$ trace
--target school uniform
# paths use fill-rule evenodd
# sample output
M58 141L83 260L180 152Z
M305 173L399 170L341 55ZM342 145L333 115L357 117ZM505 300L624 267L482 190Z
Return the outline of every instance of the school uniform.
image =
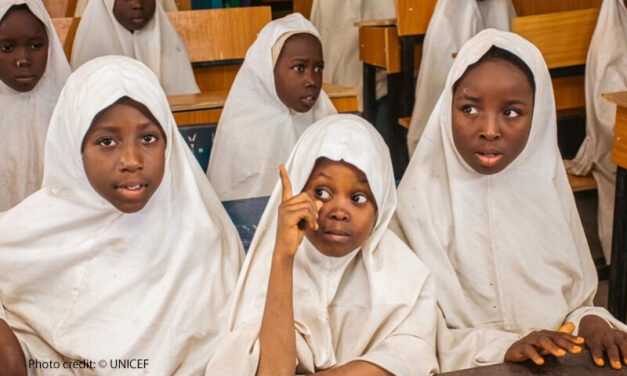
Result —
M422 57L415 90L415 101L407 136L407 143L410 156L412 155L434 107L444 86L448 72L454 61L453 54L456 54L464 43L480 31L487 28L494 28L506 31L511 31L511 19L515 17L516 13L511 0L486 0L482 1L472 0L465 1L451 0L438 0L424 39Z
M602 5L596 27L588 51L585 78L586 112L586 137L575 158L565 163L568 172L578 175L585 175L591 172L596 181L599 201L598 212L598 232L606 262L610 264L616 177L616 166L611 159L611 152L616 113L616 105L603 99L600 94L627 90L627 8L622 0L605 0Z
M365 360L398 375L425 375L438 370L434 352L435 324L434 290L429 272L400 239L387 229L396 204L395 186L388 148L374 128L364 120L353 115L334 115L317 122L304 132L285 165L295 193L300 192L307 181L317 159L323 157L352 164L365 174L378 207L377 218L371 234L359 248L342 257L329 257L322 254L304 237L294 259L293 300L298 374L314 372L335 367L356 360ZM262 217L244 264L229 319L229 332L221 341L207 368L207 375L255 375L259 359L259 334L266 298L269 275L277 228L277 209L281 202L282 184L275 179L275 187Z
M321 90L318 99L312 108L304 113L295 112L286 106L279 98L275 87L274 72L274 64L286 39L286 34L307 33L321 39L312 24L299 14L292 14L267 24L261 31L256 40L250 48L229 92L217 129L210 157L207 174L222 201L270 195L276 181L278 166L286 161L292 148L303 131L317 120L337 112L325 92Z
M0 80L0 101L4 108L0 121L0 129L2 133L0 140L0 202L0 212L11 208L40 187L43 173L43 154L45 138L51 114L65 80L71 71L51 20L42 2L33 0L0 0L0 19L2 19L10 8L15 5L25 4L33 15L43 23L48 36L48 59L45 72L35 87L30 92L17 92Z
M347 1L325 0L313 0L310 19L320 33L323 47L323 53L325 58L324 81L346 86L358 88L359 94L359 100L360 110L363 105L363 65L359 58L359 28L354 26L354 22L381 19L389 19L396 18L395 4L394 0L353 0ZM387 94L387 84L385 72L378 70L376 78L376 98L381 98Z
M156 76L143 64L125 57L100 57L83 65L69 77L52 117L45 153L45 171L42 188L18 205L0 216L0 300L4 309L4 318L19 339L27 360L62 362L68 360L106 360L107 367L95 367L88 374L111 375L111 361L130 359L147 359L147 368L133 370L140 374L195 375L203 372L217 337L224 331L229 298L234 289L243 253L237 232L194 157L180 135ZM145 207L135 213L122 213L94 190L87 179L81 155L82 141L95 116L123 96L127 96L145 105L159 122L166 136L165 171L161 183ZM29 372L36 374L83 374L89 371L74 368L44 369L31 367Z
M564 323L571 320L578 328L581 318L589 314L598 315L615 327L625 330L625 326L613 317L604 308L592 306L598 281L595 269L557 145L554 96L548 70L542 56L535 46L515 34L489 29L479 33L462 47L453 64L442 92L398 189L399 202L395 226L410 246L432 271L435 280L439 311L437 348L441 371L448 371L503 362L505 353L514 342L536 329L556 330ZM474 170L464 161L454 144L451 125L453 86L471 64L479 60L492 46L508 50L523 60L533 73L536 87L532 122L528 142L518 157L502 171L491 175L483 175Z
M196 84L188 55L183 42L170 22L163 8L161 1L156 1L156 8L153 17L143 28L132 33L119 23L113 14L114 0L92 0L88 3L76 33L72 50L71 63L73 69L96 57L108 55L124 55L138 60L146 65L157 75L162 86L167 95L196 93L201 92Z

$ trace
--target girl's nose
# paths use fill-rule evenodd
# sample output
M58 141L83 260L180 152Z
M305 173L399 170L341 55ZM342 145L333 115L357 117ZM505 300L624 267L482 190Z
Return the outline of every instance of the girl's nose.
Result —
M328 213L328 217L332 220L339 221L347 221L351 218L349 213L340 202L335 202L337 203L333 203L333 205L330 209Z
M305 86L308 87L314 86L316 85L316 81L315 79L313 70L307 69L305 71Z
M119 161L120 163L120 170L126 172L134 172L143 168L143 159L142 154L138 146L131 145L129 146L123 147L121 153Z
M500 139L501 135L500 130L500 125L498 121L498 116L494 115L489 115L484 119L486 120L482 123L482 127L479 134L480 138L490 141Z

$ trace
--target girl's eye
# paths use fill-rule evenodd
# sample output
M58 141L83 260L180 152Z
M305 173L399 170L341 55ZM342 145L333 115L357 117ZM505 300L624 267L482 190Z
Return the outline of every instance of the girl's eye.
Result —
M367 196L363 194L356 194L352 196L353 203L354 202L360 204L366 203L368 200Z
M317 188L316 190L315 188L315 193L316 197L317 197L324 200L330 198L330 193L326 190L322 188Z
M37 41L39 42L33 42L31 45L31 49L36 50L41 49L45 43Z
M3 52L8 53L12 51L14 46L10 44L2 44L4 45L0 45L0 50Z
M96 143L98 145L105 147L109 147L114 146L117 144L115 140L112 139L114 138L108 137L103 137L105 138L98 139Z
M520 114L518 111L517 111L513 109L507 109L502 113L507 117L511 118L515 118L521 115Z
M324 66L322 65L317 65L316 67L315 65L314 71L318 73L323 72L324 68Z
M295 65L292 69L293 69L299 72L304 72L304 68L305 69L303 64L297 64L299 65Z
M462 111L467 114L472 115L477 113L478 112L476 108L472 106L468 105L462 107Z
M157 137L153 134L146 134L141 137L141 141L144 143L149 144L153 143L157 141Z

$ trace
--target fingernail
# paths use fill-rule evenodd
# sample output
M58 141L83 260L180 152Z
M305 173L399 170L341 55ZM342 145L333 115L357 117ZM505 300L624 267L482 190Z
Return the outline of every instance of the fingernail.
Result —
M536 363L538 365L542 365L544 364L544 360L543 358L539 358Z
M601 367L605 366L604 365L604 361L602 359L598 358L594 358L594 360L595 364Z
M621 363L618 361L612 361L611 363L613 368L616 369L621 369Z
M559 349L556 351L556 355L559 356L563 356L567 353L562 349Z
M582 337L577 337L576 339L577 343L584 343L584 338Z
M582 350L583 349L579 346L573 346L572 351L572 352L577 354L581 352Z

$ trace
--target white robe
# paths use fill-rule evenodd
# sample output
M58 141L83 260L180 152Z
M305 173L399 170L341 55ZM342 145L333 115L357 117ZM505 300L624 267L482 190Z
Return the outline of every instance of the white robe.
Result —
M375 364L397 375L425 375L438 370L435 355L435 336L436 312L432 279L427 269L401 240L387 228L396 206L395 186L388 148L373 126L355 115L332 115L314 124L301 136L285 166L295 192L301 191L319 157L348 162L364 172L378 207L377 219L373 231L361 247L341 258L325 257L305 237L296 255L294 263L294 312L297 358L297 373L309 373L338 366L354 360L364 360ZM229 322L229 333L221 339L207 369L207 375L254 376L259 360L259 334L265 302L277 224L277 209L281 199L281 184L275 179L275 186L252 243L240 275Z
M227 98L217 129L211 152L207 174L221 201L270 195L276 181L278 165L286 161L292 148L305 129L317 120L337 112L326 94L322 89L315 105L306 113L298 113L288 108L278 97L274 81L274 70L271 51L278 39L285 33L299 31L311 34L320 39L318 33L312 24L299 14L292 14L267 24L261 31L256 40L247 52L244 62L237 75Z
M0 131L2 135L0 139L0 205L0 211L6 210L17 204L40 187L43 174L43 152L45 138L51 114L64 83L71 71L51 20L42 2L34 0L0 0L0 20L13 5L26 4L31 12L44 24L49 39L48 56L46 70L37 85L30 92L17 92L0 80L0 102L4 110L0 120Z
M432 271L436 284L437 298L440 311L438 329L438 351L441 370L447 371L502 362L506 351L513 343L535 329L557 330L565 321L573 321L578 328L580 319L587 314L599 315L615 326L626 329L604 309L592 306L597 284L597 276L557 145L554 96L548 70L540 52L531 44L515 34L488 29L468 41L461 49L446 80L445 88L438 101L398 189L399 201L395 226L400 225L399 233ZM532 125L528 141L520 155L501 172L491 175L478 174L461 157L453 142L451 119L453 85L467 69L494 45L510 51L524 60L533 73L536 86Z
M0 301L4 307L7 322L17 335L27 359L36 359L40 361L134 359L148 359L147 375L194 375L203 372L217 336L225 331L228 302L235 287L243 253L237 232L193 155L180 135L156 76L144 65L127 57L111 56L94 59L81 67L69 77L52 116L45 152L45 171L42 188L0 217ZM121 97L128 96L145 105L160 123L167 139L165 169L162 182L145 207L135 214L121 213L92 188L85 173L81 153L82 140L96 114ZM86 370L62 368L58 371L29 368L35 374L84 374ZM110 365L105 368L96 367L90 374L111 375Z
M114 0L93 0L88 2L86 9L77 30L72 50L71 63L74 70L84 63L96 57L108 55L122 55L137 59L145 64L157 75L162 86L167 95L196 93L200 92L196 83L188 55L183 42L169 20L159 0L156 4L155 15L142 29L132 33L121 25L115 18L113 14Z
M415 89L415 101L407 137L409 156L413 154L419 139L442 90L449 70L454 60L452 54L457 53L464 43L480 31L487 28L494 28L507 31L511 31L511 20L516 14L511 0L486 0L482 1L472 0L438 0L426 33L423 45L422 58Z
M616 177L616 166L611 159L611 152L617 105L603 100L600 94L627 90L627 11L623 0L604 0L594 33L591 40L587 58L585 80L586 110L586 137L575 158L565 163L568 172L578 175L585 175L591 172L597 182L599 203L598 210L598 232L606 262L610 264Z
M354 22L396 18L395 0L313 0L310 20L320 32L325 60L324 81L359 89L359 105L361 110L363 103L363 64L359 58L359 28L354 26ZM376 80L376 98L381 98L387 94L387 84L385 72L378 70Z

